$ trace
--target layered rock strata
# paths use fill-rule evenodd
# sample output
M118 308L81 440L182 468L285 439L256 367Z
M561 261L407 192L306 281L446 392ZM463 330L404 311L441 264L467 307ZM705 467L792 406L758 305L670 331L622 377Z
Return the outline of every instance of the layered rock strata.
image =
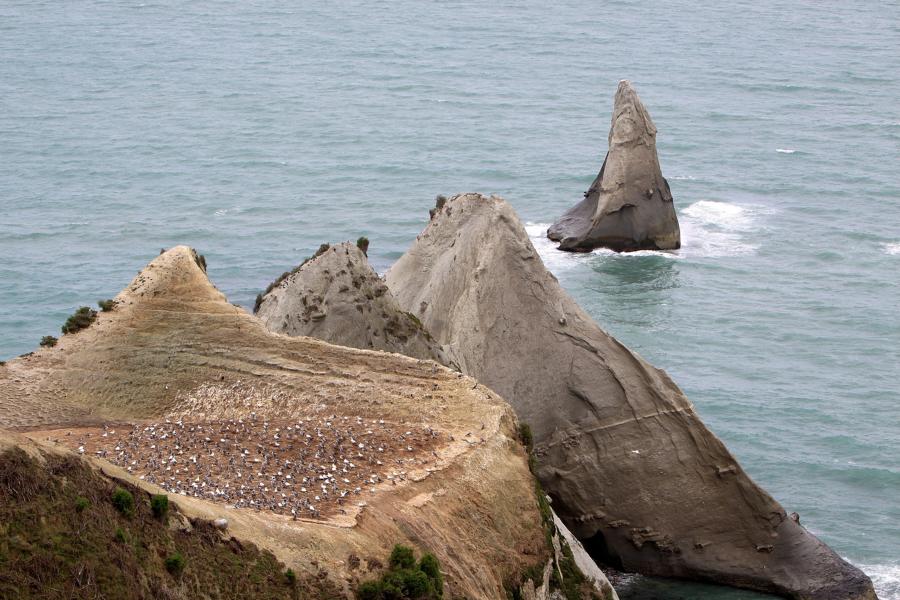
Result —
M574 251L586 251L603 246L620 252L647 249L668 250L680 248L680 230L669 185L661 172L656 149L656 128L643 104L629 82L622 80L619 85L615 97L611 128L608 139L608 152L599 173L582 200L567 212L549 228L547 235L552 240L560 242L559 249Z
M796 598L823 600L872 599L875 595L870 580L788 516L782 507L751 480L720 440L706 428L683 393L663 371L654 368L601 329L560 287L555 277L547 271L512 208L500 198L465 193L450 200L434 217L406 254L387 273L386 282L401 306L417 315L434 337L453 350L462 370L503 396L533 429L539 476L562 520L593 554L625 570L654 575L705 580L770 592Z

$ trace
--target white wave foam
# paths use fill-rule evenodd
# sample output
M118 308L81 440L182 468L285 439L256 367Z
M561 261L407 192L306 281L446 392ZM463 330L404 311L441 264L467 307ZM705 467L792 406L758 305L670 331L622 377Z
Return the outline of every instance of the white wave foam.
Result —
M792 154L796 152L796 150L792 149L775 148L777 149L775 150L777 153Z
M692 180L690 181L696 180L696 177L689 175L677 175L669 178L669 179L676 180Z
M877 594L881 600L900 600L900 563L889 565L872 565L856 564L871 579Z
M745 241L745 236L754 228L755 212L748 208L726 202L706 200L700 200L682 210L679 218L681 230L682 244L680 254L686 257L710 257L733 256L751 254L758 249L757 245Z
M890 255L900 255L900 242L894 242L892 243L886 243L882 244L883 248L884 248L884 252Z
M214 212L214 216L224 216L231 213L238 213L242 211L242 207L234 207L230 208L224 209L219 209Z
M596 256L606 256L622 258L649 256L658 256L673 259L681 258L677 253L648 250L620 253L604 248L596 249L589 253L568 252L557 250L557 243L547 238L546 233L550 225L546 223L535 223L529 222L525 224L525 228L533 245L547 268L554 273L571 268Z

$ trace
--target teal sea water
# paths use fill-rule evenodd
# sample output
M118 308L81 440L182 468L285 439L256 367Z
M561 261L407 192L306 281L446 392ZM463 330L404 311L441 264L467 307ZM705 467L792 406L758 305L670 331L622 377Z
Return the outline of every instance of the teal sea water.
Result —
M501 194L516 207L546 262L567 290L607 329L673 377L752 476L826 542L873 577L882 598L900 600L900 6L895 2L669 2L652 6L637 2L378 1L298 2L282 8L258 1L203 3L78 0L51 2L5 0L0 12L0 359L30 351L77 306L115 295L160 248L186 242L206 255L212 280L235 302L247 306L267 283L325 242L369 236L375 267L386 270L424 226L435 195L469 190ZM541 237L546 225L582 196L603 160L615 84L631 78L659 128L658 147L682 224L684 248L677 253L562 255ZM623 599L743 599L755 594L634 577L621 590Z

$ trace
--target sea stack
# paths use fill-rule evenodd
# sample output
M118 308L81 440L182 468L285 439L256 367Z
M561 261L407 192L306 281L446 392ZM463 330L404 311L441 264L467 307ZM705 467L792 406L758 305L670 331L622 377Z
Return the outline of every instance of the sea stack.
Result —
M672 250L680 247L680 231L670 188L660 169L656 148L656 128L635 90L627 80L621 80L615 96L611 128L608 139L608 152L599 173L582 200L550 227L547 233L549 239L560 242L559 249L571 251L589 251L601 246L617 251L654 250Z
M439 343L450 345L463 371L504 397L533 431L538 476L560 517L594 556L625 570L654 575L710 581L808 600L869 600L875 597L871 581L791 518L777 502L751 480L720 440L704 426L687 397L664 372L650 365L604 331L570 298L543 264L512 208L500 198L466 194L454 197L436 214L411 248L386 275L387 284L401 306L417 315Z
M364 349L375 349L438 362L452 367L452 363L414 315L402 311L385 284L369 264L365 253L355 244L345 242L323 250L289 274L262 297L256 313L269 330L292 336L310 336L338 345Z

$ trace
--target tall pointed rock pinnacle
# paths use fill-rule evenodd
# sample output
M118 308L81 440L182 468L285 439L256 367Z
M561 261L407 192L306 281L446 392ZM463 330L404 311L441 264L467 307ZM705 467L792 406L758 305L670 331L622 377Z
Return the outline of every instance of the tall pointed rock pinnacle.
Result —
M656 149L656 128L631 83L623 79L619 84L615 98L611 127L608 140L609 148L603 166L582 201L572 208L550 227L547 234L550 239L560 242L559 249L573 251L587 251L599 247L606 247L618 251L649 249L666 250L680 248L680 231L669 186L661 172Z

